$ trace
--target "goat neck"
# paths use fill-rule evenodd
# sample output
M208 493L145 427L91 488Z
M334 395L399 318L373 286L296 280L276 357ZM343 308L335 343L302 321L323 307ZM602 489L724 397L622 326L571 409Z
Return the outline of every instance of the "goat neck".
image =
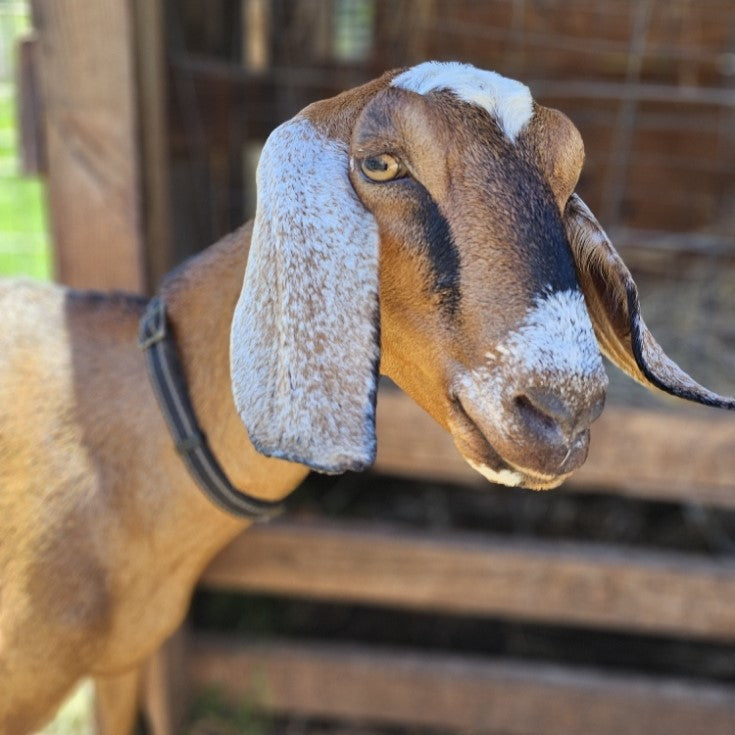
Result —
M306 476L308 469L302 465L263 456L255 450L233 404L228 356L231 324L234 306L240 292L252 229L248 224L191 260L168 277L163 285L162 290L197 417L214 453L235 486L256 497L271 500L279 500L295 488Z

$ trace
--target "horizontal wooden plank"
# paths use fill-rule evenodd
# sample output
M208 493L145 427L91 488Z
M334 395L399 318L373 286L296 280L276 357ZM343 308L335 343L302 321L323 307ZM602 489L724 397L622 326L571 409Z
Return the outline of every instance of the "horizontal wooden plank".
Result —
M239 537L212 562L201 582L204 586L382 605L455 614L498 615L527 620L722 639L735 639L735 561L716 561L679 554L614 548L585 543L545 542L475 534L440 534L322 522L308 524L290 521L255 527Z
M682 415L610 406L592 428L592 444L587 462L566 483L565 488L578 491L615 491L624 495L668 501L692 502L735 507L735 416L713 410L705 414ZM451 437L405 394L389 387L380 391L377 416L378 438L378 454L375 469L380 472L432 480L477 484L485 482L462 458L454 446Z
M297 714L320 718L357 720L392 725L405 725L510 735L673 735L731 735L735 730L735 688L631 675L614 675L597 670L577 669L538 663L461 657L450 655L371 650L324 645L268 644L236 645L231 640L199 639L194 641L188 664L193 685L200 690L215 687L234 703L246 703L270 712Z

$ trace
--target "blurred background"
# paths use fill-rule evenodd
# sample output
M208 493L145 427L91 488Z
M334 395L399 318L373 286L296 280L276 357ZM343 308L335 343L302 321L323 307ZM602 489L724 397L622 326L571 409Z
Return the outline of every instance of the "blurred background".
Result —
M17 42L30 31L30 10L27 1L1 0L0 5L0 274L22 274L47 279L53 273L41 180L24 174L20 149L20 122L18 117L16 84L19 65Z
M458 463L446 438L386 386L377 472L331 481L313 477L291 499L291 536L264 530L213 567L195 597L190 622L164 655L169 672L148 684L166 717L192 732L320 732L657 733L735 733L735 429L732 418L690 408L639 389L610 369L613 390L587 465L570 486L546 496L486 486ZM524 81L538 102L564 110L582 132L588 157L578 190L596 214L635 275L647 321L667 351L699 380L723 393L735 394L735 4L728 0L98 0L0 0L0 273L55 279L76 287L153 292L163 273L252 217L256 200L253 171L268 131L306 105L399 67L429 59L465 61ZM365 558L370 547L386 552L373 566ZM281 566L268 557L268 548L279 549Z

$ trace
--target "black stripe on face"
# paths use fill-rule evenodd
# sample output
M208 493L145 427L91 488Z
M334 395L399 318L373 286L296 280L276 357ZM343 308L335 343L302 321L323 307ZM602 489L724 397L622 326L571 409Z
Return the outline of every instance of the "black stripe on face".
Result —
M575 290L579 288L573 259L560 214L550 189L533 165L526 162L510 159L505 162L503 190L508 193L504 208L511 213L506 225L513 234L518 256L525 265L530 284L535 292Z
M433 279L432 290L438 295L443 312L450 317L455 316L459 308L460 296L460 259L459 252L451 234L448 222L439 209L435 201L428 194L422 199L417 215L426 247Z

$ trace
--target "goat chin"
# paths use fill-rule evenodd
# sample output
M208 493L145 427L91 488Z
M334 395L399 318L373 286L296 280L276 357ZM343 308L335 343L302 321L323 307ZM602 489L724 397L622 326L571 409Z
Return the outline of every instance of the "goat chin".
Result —
M484 459L473 459L465 453L467 449L461 447L461 443L455 440L465 460L474 470L491 483L511 487L516 487L534 490L548 490L558 487L570 476L571 472L564 472L554 475L542 475L531 470L516 468L501 460L495 451L485 452Z

